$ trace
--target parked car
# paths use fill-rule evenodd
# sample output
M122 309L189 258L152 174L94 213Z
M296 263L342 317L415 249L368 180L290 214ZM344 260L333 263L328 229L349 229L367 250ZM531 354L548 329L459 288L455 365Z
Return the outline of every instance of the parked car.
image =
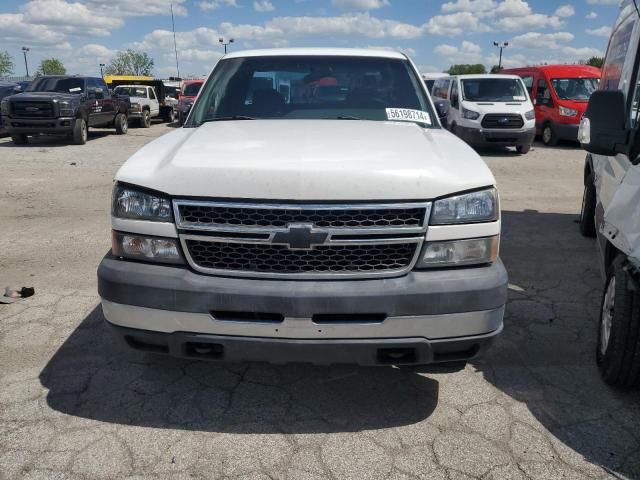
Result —
M447 126L451 131L474 147L491 146L514 146L520 154L527 154L535 137L535 121L533 106L527 94L522 80L514 75L491 75L465 75L455 76L442 80L447 82L450 88L446 93L438 84L434 85L434 97L448 100Z
M131 104L131 109L129 115L129 119L137 123L138 127L149 128L151 125L151 119L160 116L160 105L154 87L143 85L121 85L114 88L113 92L118 95L124 95L129 97Z
M601 73L600 69L585 65L546 65L541 66L508 69L501 72L520 76L523 80L535 105L537 134L541 135L543 143L550 146L556 145L560 140L577 141L577 133L580 120L585 110L591 94L596 90Z
M1 105L2 116L6 118L7 128L15 144L20 145L27 143L29 135L46 134L69 136L75 144L86 144L89 127L114 127L117 134L127 134L128 122L127 116L130 110L129 98L111 94L102 78L74 76L41 76L34 80L25 92L4 98Z
M640 166L637 159L640 154L640 117L638 106L640 95L640 76L636 67L640 58L640 20L632 0L625 0L611 34L605 59L599 89L593 93L581 123L578 135L581 145L588 153L585 160L584 181L585 186L579 227L584 235L597 237L598 262L605 281L599 315L596 360L603 379L609 384L620 387L640 386Z
M149 86L153 88L159 104L160 111L159 115L166 123L174 123L176 116L176 111L178 102L177 97L177 91L173 81L170 85L166 85L166 82L147 76L105 76L105 81L110 88L114 89L119 86L130 85L140 85Z
M4 98L8 96L13 95L16 91L17 84L15 83L4 82L0 82L0 102ZM4 122L1 111L0 114L0 135L6 134L8 130L4 125Z
M182 89L178 101L178 121L181 126L184 123L201 87L203 86L204 80L188 80L183 83Z
M433 87L437 79L445 78L449 76L447 73L431 72L429 73L422 73L421 75L430 94L431 94Z
M112 208L113 245L98 269L99 292L106 320L129 346L139 350L210 360L408 365L468 360L484 350L503 328L503 314L507 296L507 275L498 253L501 220L495 178L478 154L442 127L415 65L404 54L384 50L314 49L257 50L231 53L219 61L201 91L184 126L147 144L124 164L115 177ZM344 100L314 98L320 79L325 86L333 83L348 91ZM266 72L275 80L263 88L251 89ZM278 86L290 84L286 97Z

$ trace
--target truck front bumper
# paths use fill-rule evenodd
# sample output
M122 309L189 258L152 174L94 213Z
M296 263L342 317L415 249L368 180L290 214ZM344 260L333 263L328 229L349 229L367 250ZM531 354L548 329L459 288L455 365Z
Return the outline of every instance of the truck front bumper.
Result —
M187 269L130 262L106 257L98 269L98 287L106 320L130 347L182 357L201 358L223 361L265 361L275 363L301 362L321 364L354 363L363 365L396 364L420 364L470 359L483 350L502 329L504 308L507 297L507 274L500 261L491 266L450 270L412 272L404 277L374 280L294 281L243 279L199 275Z
M71 117L62 117L46 119L14 118L9 117L5 118L5 125L10 134L71 134L73 130L75 118Z
M535 128L513 130L507 129L496 130L496 129L481 129L457 126L457 134L467 143L474 146L510 146L531 145L535 139Z

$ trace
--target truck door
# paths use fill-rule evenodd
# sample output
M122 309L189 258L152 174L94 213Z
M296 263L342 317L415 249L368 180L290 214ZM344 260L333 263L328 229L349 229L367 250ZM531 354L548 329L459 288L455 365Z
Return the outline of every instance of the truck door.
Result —
M546 78L542 75L537 81L535 102L536 122L540 127L547 121L551 121L553 124L554 118L554 104Z
M152 117L155 117L159 115L159 102L155 92L154 88L150 87L147 87L150 107L150 113Z
M98 78L96 81L98 86L98 90L102 92L102 112L101 119L102 123L108 123L112 122L115 116L115 110L116 104L111 93L108 88L104 80Z
M87 102L86 107L88 115L88 126L99 126L105 123L103 111L104 105L104 96L105 92L101 90L96 78L87 78Z

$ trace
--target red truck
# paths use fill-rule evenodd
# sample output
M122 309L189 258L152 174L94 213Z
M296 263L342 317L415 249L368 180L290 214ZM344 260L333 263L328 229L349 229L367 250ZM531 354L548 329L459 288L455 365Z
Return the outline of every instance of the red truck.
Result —
M183 82L183 87L179 97L178 110L178 120L180 125L182 125L186 119L193 103L197 96L200 89L204 82L204 80L187 80Z

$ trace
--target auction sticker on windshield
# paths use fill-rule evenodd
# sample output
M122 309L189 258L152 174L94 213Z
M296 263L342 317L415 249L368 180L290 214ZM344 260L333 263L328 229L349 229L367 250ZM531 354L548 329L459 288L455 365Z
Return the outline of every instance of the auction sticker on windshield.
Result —
M428 112L418 110L399 108L386 108L386 114L388 120L396 121L423 122L429 124L431 124L430 116Z

